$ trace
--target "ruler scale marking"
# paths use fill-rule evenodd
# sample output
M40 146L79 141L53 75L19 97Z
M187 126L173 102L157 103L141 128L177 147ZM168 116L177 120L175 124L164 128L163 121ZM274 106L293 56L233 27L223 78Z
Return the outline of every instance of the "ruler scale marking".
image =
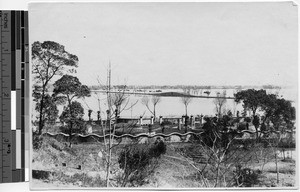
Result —
M12 162L12 181L13 183L15 176L16 178L16 158L13 158L16 157L16 130L13 130L11 131L12 135L11 147L11 151L12 157L13 157L11 162Z
M15 71L16 63L15 59L16 49L16 17L16 13L17 12L13 11L11 13L11 90L13 91L15 90L16 76Z
M16 162L16 176L18 176L18 181L20 178L20 171L22 168L22 152L21 147L22 149L21 142L22 144L21 129L21 101L21 52L22 54L21 46L22 42L21 27L21 11L17 11L16 30L17 37L16 46L16 73L15 72L16 78L16 107L16 157L15 155Z
M12 161L11 159L12 167L12 182L14 182L16 177L16 160L17 162L16 155L16 147L17 149L16 142L16 121L17 113L16 115L17 109L17 104L16 106L17 99L16 90L16 86L17 80L16 82L17 61L17 45L19 40L18 36L18 29L17 31L18 26L18 22L19 18L18 11L12 11L11 14L12 15L11 20L11 36L12 40L11 47L11 147Z
M2 156L3 150L2 138L3 138L2 134L3 130L3 121L2 116L3 112L2 108L3 108L2 104L3 100L2 102L3 93L2 90L2 86L1 86L0 92L0 125L0 158L0 183L4 182L3 181L3 160ZM2 11L0 11L0 39L1 37L0 46L1 44L0 51L0 74L1 72L0 81L0 86L1 84L2 85L2 54L3 41L1 40L3 39L2 32Z
M15 25L16 29L15 27L16 33L16 49L20 49L20 43L21 45L20 41L21 42L20 36L21 32L20 33L21 25L21 18L20 18L21 16L20 11L16 11L16 27Z
M25 153L24 146L25 145L24 130L21 125L25 123L22 120L23 113L22 108L22 100L23 102L22 95L22 85L21 87L22 81L22 75L21 77L22 69L22 56L24 59L24 37L25 39L24 32L24 24L22 16L24 16L24 11L19 11L20 18L20 22L18 27L19 29L19 35L20 39L19 46L20 50L19 51L19 62L17 66L17 86L16 84L17 92L17 135L16 133L17 139L17 149L16 147L17 153L17 162L16 164L18 171L20 181L24 181L23 180L22 174L24 169L25 164L24 157Z
M24 99L24 122L25 126L24 127L24 131L25 135L24 136L24 140L29 141L30 137L29 138L30 133L29 130L30 124L29 120L30 110L30 102L29 98L30 94L30 87L29 80L30 82L29 74L30 76L29 57L29 32L28 15L28 11L24 11L24 28L25 28L24 32L25 36L24 41L25 47L24 52L25 50L25 70L24 68L25 76L25 89L24 94L25 92ZM25 152L26 152L24 156L25 162L25 169L24 173L27 173L22 175L25 177L23 178L25 181L29 181L29 164L30 160L29 155L29 151L30 147L29 146L29 142L25 142L24 147Z
M29 149L28 141L29 125L29 76L28 30L28 11L0 11L0 23L1 27L0 34L0 42L1 48L0 53L0 67L1 75L0 80L1 84L0 97L0 140L0 183L15 182L25 181L25 176L28 180L28 176L24 173L29 171L24 168L28 168L29 158L26 161L25 149Z
M1 72L2 76L2 80L1 84L3 93L2 94L2 145L3 148L2 153L2 182L10 182L12 181L11 148L11 121L10 123L11 117L10 103L11 89L11 76L5 77L3 74L11 75L11 43L13 38L10 37L12 36L11 29L11 23L15 23L11 19L11 12L7 11L3 11L2 18L2 23L1 28L3 33L2 34L1 39L3 43L2 44L1 52L3 57L2 60L2 68ZM13 11L12 13L13 17L14 15Z

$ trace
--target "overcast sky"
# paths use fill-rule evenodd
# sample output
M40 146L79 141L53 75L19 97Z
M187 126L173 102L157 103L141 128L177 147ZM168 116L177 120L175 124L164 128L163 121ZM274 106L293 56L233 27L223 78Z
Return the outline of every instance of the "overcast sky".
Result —
M29 8L30 14L30 42L51 40L64 45L67 51L78 56L79 64L77 76L85 85L97 84L97 76L105 83L107 66L110 60L112 67L112 80L114 84L143 85L175 85L180 84L191 85L262 85L266 84L296 86L298 73L297 62L297 40L297 7L290 2L273 3L118 3L110 4L100 3L31 4Z

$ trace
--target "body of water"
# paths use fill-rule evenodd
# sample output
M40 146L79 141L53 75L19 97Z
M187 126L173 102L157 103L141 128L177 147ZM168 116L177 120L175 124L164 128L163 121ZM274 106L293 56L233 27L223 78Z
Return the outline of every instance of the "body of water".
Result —
M97 118L97 111L101 110L101 117L106 119L107 102L107 98L105 93L97 91L92 91L91 97L87 97L83 99L77 99L77 101L81 103L84 109L84 119L88 120L88 111L89 109L93 110L92 117L95 121ZM156 116L173 117L177 117L185 115L185 107L182 102L180 97L161 97L161 101L157 104L156 109ZM148 110L145 105L142 104L141 100L144 95L138 94L129 94L131 95L126 95L127 99L127 104L126 108L123 104L122 108L125 107L125 109L121 112L120 117L137 117L141 116L148 117L153 116ZM216 108L214 103L214 99L210 98L192 98L192 100L188 106L188 115L207 115L211 116L216 114ZM276 93L286 99L292 101L293 106L296 107L297 95L297 90L293 89L282 89L278 92L278 90L271 89L266 91L269 93ZM228 99L223 107L223 110L231 110L232 113L236 114L236 111L243 111L242 104L236 104L233 99ZM236 89L226 89L226 97L233 97L234 93L236 93ZM223 89L210 89L210 96L216 96L217 92L223 93ZM32 111L32 115L33 121L38 113L35 110L35 105L33 101ZM151 95L146 95L150 98L149 106L153 111L153 106L151 103ZM182 92L182 90L161 90L164 92L172 91L177 92ZM207 90L202 90L202 95L199 90L198 95L208 96L204 92ZM62 104L58 106L60 116L63 108ZM198 94L196 93L190 93L193 94ZM134 105L131 107L129 106Z
M180 97L161 97L161 101L156 105L156 116L163 116L168 117L177 116L181 116L185 114L185 107L182 102ZM77 101L81 102L85 110L85 114L84 118L87 119L88 117L87 112L88 108L93 110L92 117L93 119L97 119L97 111L102 110L101 116L106 117L105 111L107 110L107 103L106 94L102 92L97 91L93 91L90 97L84 99L80 99ZM123 105L125 109L122 111L120 116L125 117L138 117L142 115L150 117L152 115L146 107L141 101L143 95L137 94L132 94L130 95L126 95L128 102L126 107ZM214 99L210 98L192 98L192 100L188 106L188 115L216 115L216 108L214 103ZM297 96L297 91L292 89L285 89L277 90L271 89L266 91L269 93L276 93L286 99L292 101L294 106L296 106ZM236 104L233 99L227 99L223 109L227 111L228 109L236 115L236 111L242 111L242 104ZM231 97L236 93L236 89L226 89L226 96ZM217 92L223 93L223 89L211 89L210 92L211 92L210 96L216 96ZM153 106L151 102L151 95L146 95L150 98L149 106L153 111ZM183 92L180 90L163 90L163 92L171 91L178 92ZM206 90L202 90L202 95L199 91L198 95L208 96L203 92Z

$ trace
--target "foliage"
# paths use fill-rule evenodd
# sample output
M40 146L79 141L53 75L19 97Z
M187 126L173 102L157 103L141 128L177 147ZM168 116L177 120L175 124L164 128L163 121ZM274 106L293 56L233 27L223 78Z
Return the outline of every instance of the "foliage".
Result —
M121 181L121 186L125 187L126 186L141 186L147 183L147 179L154 171L158 164L157 160L160 156L166 152L166 146L164 142L159 139L152 146L142 145L137 146L133 145L126 146L121 152L118 159L119 166L123 171L123 175Z
M43 137L36 132L33 132L32 134L33 138L32 142L33 150L37 150L40 149L43 143Z
M46 124L50 125L54 125L58 116L58 112L57 106L58 100L50 95L49 94L45 94L44 96L43 103L43 107L41 107L41 103L40 100L36 100L37 102L35 108L36 111L40 111L42 114L42 118L41 120L43 125L47 125ZM39 116L38 114L38 116L37 119Z
M204 117L205 122L203 126L204 132L201 136L200 140L196 142L194 147L185 151L182 155L194 159L190 163L195 167L199 174L199 177L205 186L210 187L219 187L248 186L256 184L258 181L258 174L247 167L252 158L253 154L245 152L246 149L236 142L236 138L242 136L235 130L231 129L234 122L233 116L224 115L221 117ZM245 167L239 169L235 172L232 170L238 165ZM202 165L198 165L199 161ZM245 145L244 141L242 145Z
M276 99L272 105L273 106L273 110L272 115L266 114L266 116L268 115L276 130L281 130L281 129L283 126L290 130L293 128L293 123L294 125L293 119L294 121L296 116L295 113L295 108L291 106L291 104L290 102L283 99Z
M249 117L245 117L244 120L245 122L250 123L251 122L251 118Z
M32 53L33 67L33 71L39 75L44 78L38 80L45 81L43 82L47 81L47 76L52 77L57 74L58 75L62 75L62 71L68 66L69 67L77 67L78 61L78 57L66 51L64 46L52 41L46 41L42 43L38 41L37 41L32 44Z
M258 128L260 124L260 120L258 116L256 115L254 115L252 122L255 128L258 129Z
M234 143L235 139L235 134L219 133L220 138L218 141L217 139L211 140L211 144L208 145L200 140L200 143L196 142L192 145L187 147L183 147L179 152L186 160L197 172L197 177L203 186L208 187L234 187L246 185L246 181L250 180L248 176L245 180L245 177L249 175L244 174L242 169L239 171L235 171L237 164L247 169L251 163L253 157L253 153L240 147ZM225 140L221 139L222 137L227 139Z
M236 167L236 173L235 171L236 179L236 186L242 187L252 187L254 185L259 183L259 177L261 173L261 171L259 170L253 170L249 168L242 168L241 164Z
M72 125L72 132L78 133L82 133L85 131L83 130L84 124L83 116L84 114L84 110L82 106L79 102L75 101L73 101L69 107L69 105L64 107L63 111L59 118L62 123L67 124L67 129L66 127L62 127L62 131L66 133L67 133L71 132L69 130L71 127L71 123Z
M35 86L33 96L35 100L39 106L37 108L39 109L38 114L38 119L39 123L38 126L39 130L39 134L41 134L45 122L47 122L43 113L48 106L45 106L44 101L45 103L46 92L48 91L48 87L49 83L55 75L63 75L65 72L77 72L72 67L77 67L78 59L76 55L71 54L66 51L64 47L58 43L51 41L46 41L42 43L37 41L32 44L32 70L33 78L35 82ZM66 71L66 66L70 70Z
M83 128L83 121L82 117L84 113L81 104L75 101L73 103L73 99L78 98L90 97L90 90L86 85L82 85L78 78L73 76L67 75L63 75L62 77L55 82L53 86L54 86L53 94L55 97L59 97L62 102L67 102L68 106L64 108L64 110L61 116L60 115L60 120L66 122L68 126L67 130L68 130L69 134L70 146L71 144L72 131L78 132L79 131L80 133L82 126Z
M205 145L210 146L214 144L219 146L223 146L227 145L228 139L237 135L236 131L232 130L231 128L233 125L234 121L233 117L227 115L223 115L221 118L213 117L204 117L205 122L203 125L204 132L202 135L202 141Z
M90 95L90 90L86 85L82 85L78 78L70 75L63 75L60 79L55 82L53 86L54 86L54 91L53 89L54 95L62 95L64 99L70 101L74 98L78 98L89 97Z
M256 112L265 100L267 94L265 90L261 90L249 89L248 90L244 90L240 91L235 94L234 93L235 99L235 101L239 103L241 101L243 101L243 105L244 109L251 110L253 113L254 116Z
M294 126L295 114L295 109L292 105L291 102L286 100L282 98L278 98L278 96L274 94L267 94L265 90L259 90L249 89L241 91L235 94L235 101L238 102L243 101L243 106L245 110L251 110L253 114L252 123L256 130L257 138L259 138L258 130L260 126L260 129L266 131L267 129L271 129L283 131L288 130L286 129L292 130ZM261 124L259 117L255 114L258 109L262 111L264 114ZM272 123L272 125L269 124Z
M89 121L91 121L92 120L91 115L93 111L94 110L89 109L88 112Z

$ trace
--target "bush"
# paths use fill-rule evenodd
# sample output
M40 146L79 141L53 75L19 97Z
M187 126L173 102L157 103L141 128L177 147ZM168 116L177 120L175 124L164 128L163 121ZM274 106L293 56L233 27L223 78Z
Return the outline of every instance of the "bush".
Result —
M83 119L81 118L77 119L73 119L73 121L72 119L73 125L71 132L74 133L84 134L85 132L85 126L86 126ZM66 134L69 134L70 132L70 124L68 123L64 126L60 126L60 131Z
M35 132L33 132L33 149L36 150L40 149L43 143L43 137Z
M160 124L163 126L173 125L173 122L165 120Z
M147 178L153 174L155 169L158 165L157 161L160 156L166 152L166 146L162 140L157 139L155 143L151 146L145 145L138 145L140 146L132 145L128 146L123 150L121 152L118 159L119 166L123 171L123 176L121 177L120 184L123 188L127 185L132 186L141 186L149 182L148 181Z
M154 146L149 149L149 153L151 157L159 158L162 154L165 154L166 150L166 146L164 142L159 138L158 137L154 144Z
M295 148L296 146L295 140L294 142L293 139L283 139L278 143L278 147L283 148Z
M236 184L237 186L252 187L254 185L259 183L259 176L261 173L261 171L259 170L253 170L249 168L241 168L241 166L239 166L237 167L236 176Z

